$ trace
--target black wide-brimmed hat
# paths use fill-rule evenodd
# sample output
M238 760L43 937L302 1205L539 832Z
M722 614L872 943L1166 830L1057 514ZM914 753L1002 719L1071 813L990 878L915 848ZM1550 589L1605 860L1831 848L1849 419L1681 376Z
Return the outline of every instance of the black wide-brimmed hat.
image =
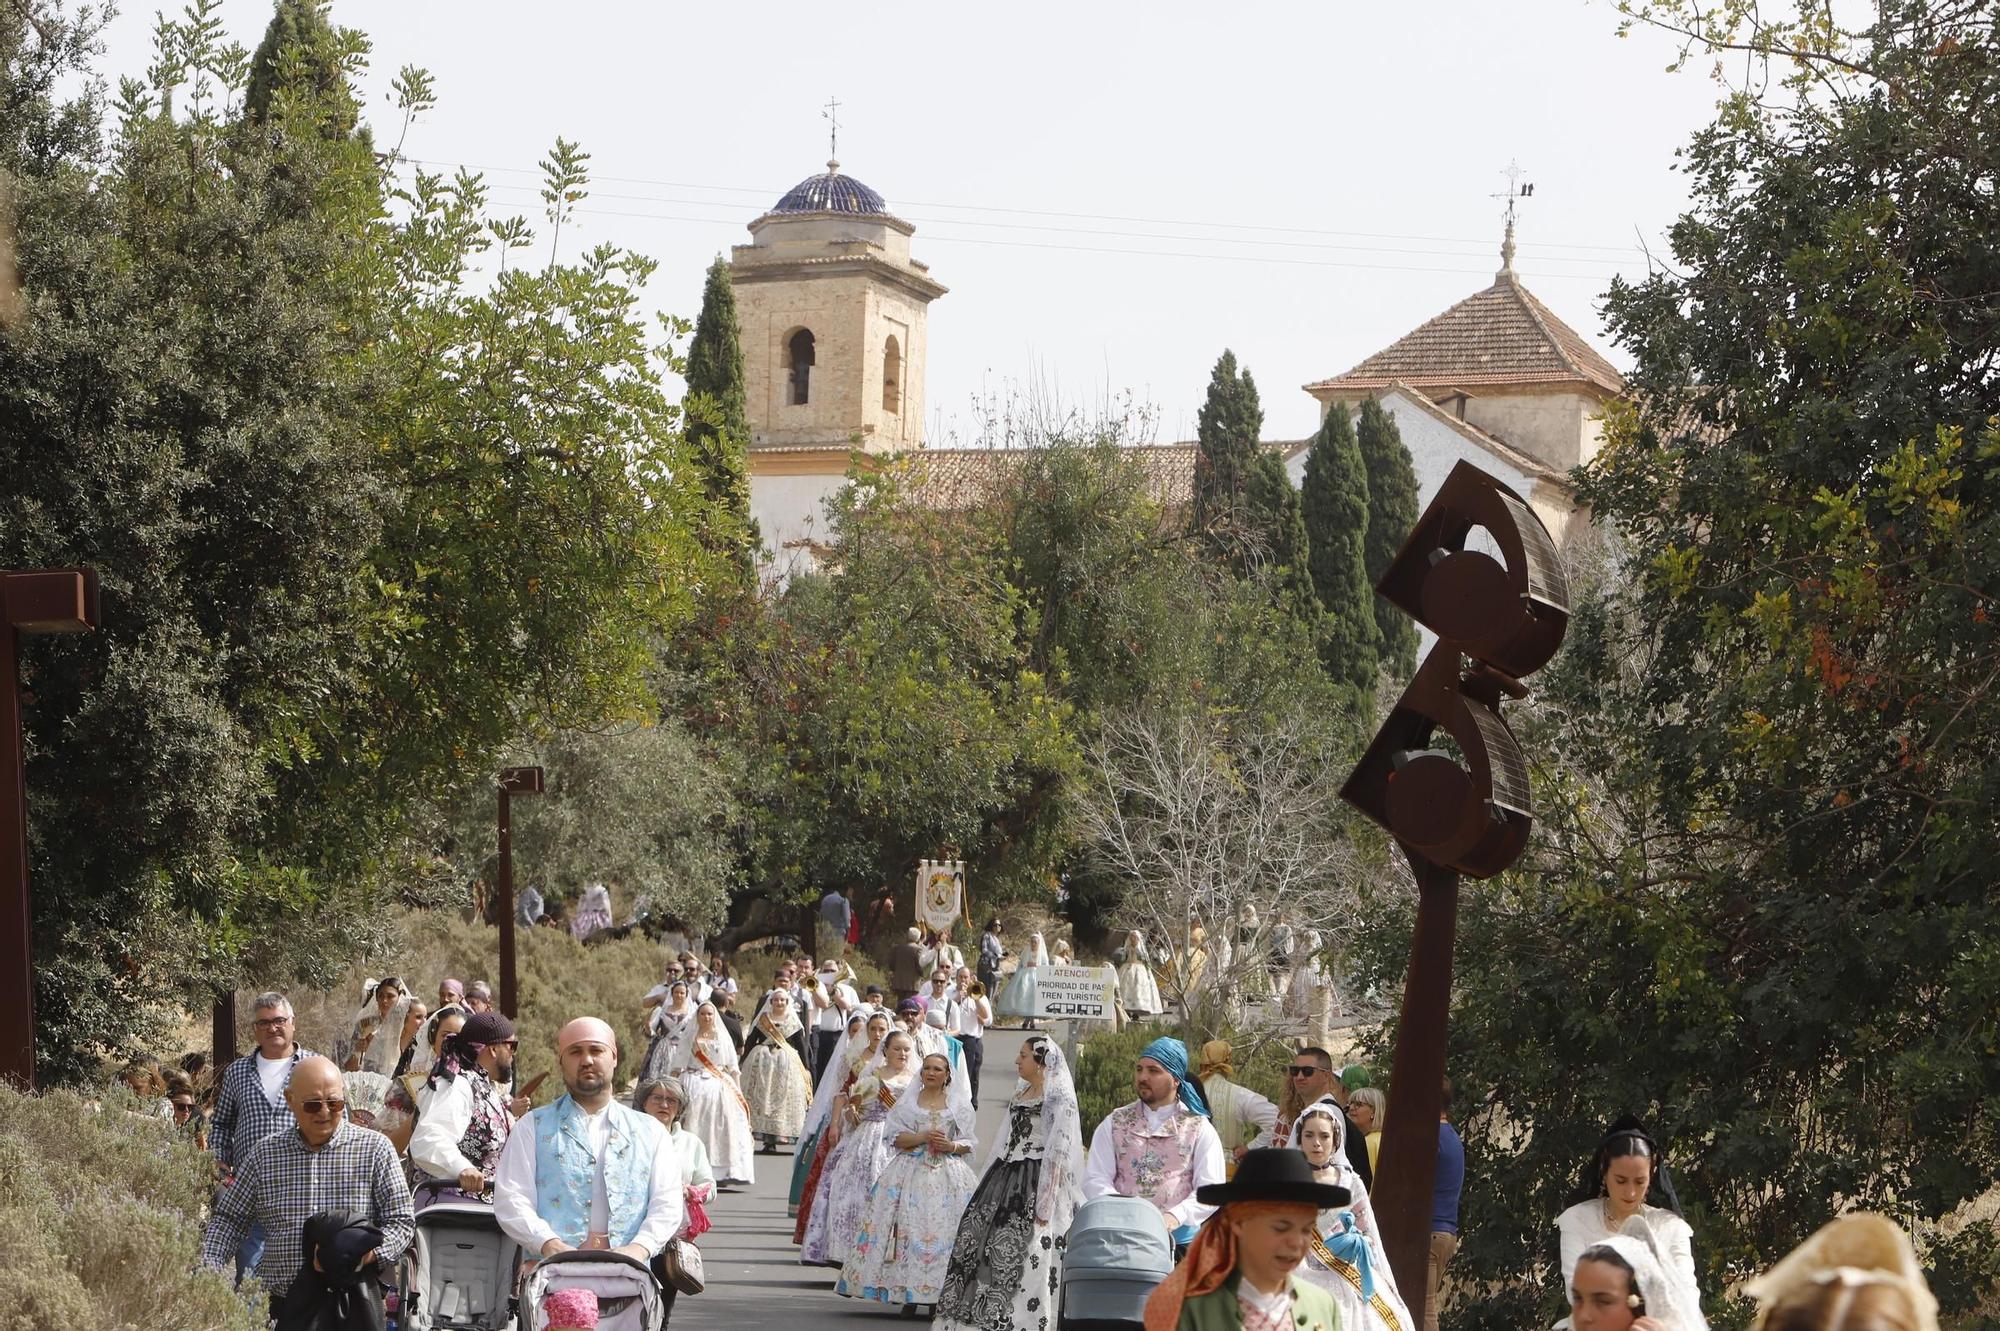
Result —
M1196 1190L1196 1200L1205 1205L1220 1205L1241 1201L1272 1201L1310 1204L1321 1210L1349 1204L1352 1195L1345 1188L1316 1181L1311 1165L1299 1150L1273 1147L1252 1149L1244 1154L1232 1181L1204 1186Z

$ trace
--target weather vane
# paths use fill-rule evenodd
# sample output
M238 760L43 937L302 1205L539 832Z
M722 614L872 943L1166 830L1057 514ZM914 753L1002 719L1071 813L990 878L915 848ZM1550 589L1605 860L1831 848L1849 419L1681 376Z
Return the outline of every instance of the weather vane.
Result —
M1515 250L1514 232L1518 202L1533 196L1535 187L1532 183L1522 184L1521 177L1525 174L1517 160L1511 160L1508 166L1502 173L1509 181L1508 189L1503 193L1496 193L1489 197L1506 200L1504 216L1506 226L1502 249L1503 265L1500 276L1512 276Z
M837 113L841 104L835 99L831 98L822 111L823 118L829 122L830 146L830 157L837 161L837 138L839 127Z

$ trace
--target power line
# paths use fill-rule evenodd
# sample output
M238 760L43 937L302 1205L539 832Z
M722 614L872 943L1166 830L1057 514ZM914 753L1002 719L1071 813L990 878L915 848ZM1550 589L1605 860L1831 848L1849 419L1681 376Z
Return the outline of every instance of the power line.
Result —
M1218 230L1258 231L1297 235L1392 240L1491 247L1491 238L1448 237L1300 227L1240 222L1212 222L1181 219L1029 209L998 205L975 205L911 200L905 206L968 212L986 212L1077 221L1096 221ZM768 199L782 194L784 190L660 180L640 177L597 175L595 181L662 188L745 194ZM1579 250L1633 256L1641 251L1633 245L1611 246L1564 242L1522 242L1522 249ZM434 168L455 168L481 172L539 176L536 168L492 166L411 158L412 164ZM695 206L733 206L709 200L687 200ZM1175 239L1220 239L1212 237L1180 237ZM647 196L639 196L633 201L655 201ZM683 202L663 198L659 202Z
M1158 233L1058 226L1044 223L1019 223L927 217L913 214L905 219L929 226L967 227L1042 232L1114 239L1138 239L1185 243L1191 242L1410 256L1485 259L1485 252L1360 245L1325 242L1213 236L1183 236ZM590 198L714 208L729 206L706 200L593 192ZM1541 262L1596 266L1615 270L1626 266L1609 259L1551 255L1542 257ZM533 192L533 186L496 183L494 189L518 192ZM578 211L621 216L655 216L647 213L616 213L582 208ZM927 239L962 241L969 238L931 234ZM1626 252L1635 260L1643 253L1635 247ZM741 222L743 218L739 216L714 221ZM666 220L704 220L673 217Z

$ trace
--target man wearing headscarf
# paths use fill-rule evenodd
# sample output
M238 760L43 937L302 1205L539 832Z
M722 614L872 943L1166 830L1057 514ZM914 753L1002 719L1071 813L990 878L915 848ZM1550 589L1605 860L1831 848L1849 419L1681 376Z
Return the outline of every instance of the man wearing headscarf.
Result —
M1164 1036L1148 1045L1136 1063L1134 1078L1136 1100L1113 1111L1096 1128L1088 1154L1083 1191L1086 1200L1109 1194L1147 1199L1161 1211L1178 1247L1186 1245L1215 1207L1199 1202L1195 1190L1225 1182L1224 1152L1200 1084L1191 1077L1185 1044Z
M1217 1039L1203 1045L1199 1077L1211 1110L1211 1118L1224 1149L1229 1173L1233 1175L1236 1163L1253 1143L1262 1146L1270 1146L1277 1122L1277 1107L1274 1102L1234 1081L1233 1050L1228 1041Z
M500 1158L514 1126L505 1088L511 1085L518 1042L513 1024L501 1013L491 1010L471 1016L457 1033L448 1037L429 1079L429 1095L410 1141L409 1154L419 1173L418 1202L427 1205L452 1189L476 1199L491 1193Z

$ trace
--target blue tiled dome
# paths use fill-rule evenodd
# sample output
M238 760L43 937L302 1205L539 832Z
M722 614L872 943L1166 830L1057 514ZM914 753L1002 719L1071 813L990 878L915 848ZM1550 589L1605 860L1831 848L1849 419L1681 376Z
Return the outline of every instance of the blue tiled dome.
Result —
M770 211L775 214L797 214L827 212L858 215L887 216L889 211L881 195L856 179L839 174L837 162L829 161L829 171L808 178L789 190Z

